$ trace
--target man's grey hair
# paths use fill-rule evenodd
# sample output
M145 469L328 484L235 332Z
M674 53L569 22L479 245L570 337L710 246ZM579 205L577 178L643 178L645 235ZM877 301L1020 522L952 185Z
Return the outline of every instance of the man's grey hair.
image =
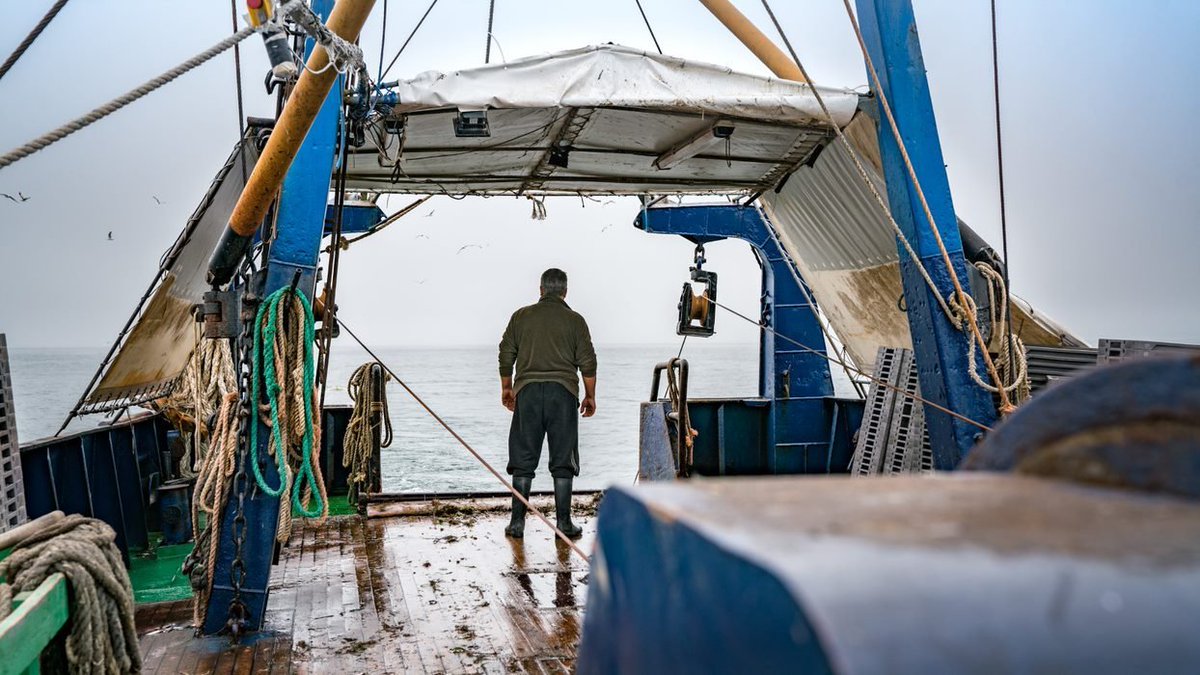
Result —
M542 295L553 295L561 298L566 296L568 282L566 273L558 268L549 268L541 275L540 284L540 288Z

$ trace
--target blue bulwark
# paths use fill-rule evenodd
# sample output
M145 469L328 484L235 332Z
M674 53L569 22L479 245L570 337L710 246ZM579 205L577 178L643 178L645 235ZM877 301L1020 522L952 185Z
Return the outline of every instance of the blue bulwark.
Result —
M335 161L343 82L339 76L310 129L284 180L279 201L276 236L271 245L264 298L280 288L291 285L296 272L300 273L297 287L311 299L315 289L317 265L325 229L328 197ZM241 598L247 609L247 630L258 630L261 626L268 597L268 586L274 551L279 499L263 494L250 479L250 487L244 503L246 530L241 555L247 573L241 587ZM232 495L225 511L221 531L221 540L203 633L210 634L221 632L225 627L233 594L231 578L235 547L233 539L237 497ZM268 484L277 485L280 479L266 447L270 434L264 425L259 434L263 474ZM324 21L332 10L334 0L313 0L312 9ZM314 43L311 38L306 41L304 59L311 53Z
M806 350L788 341L780 340L770 331L760 331L759 396L772 401L767 442L767 468L769 473L803 473L827 470L830 422L825 399L833 394L829 363L825 357L825 341L813 306L809 304L803 283L761 212L756 207L731 204L667 207L646 209L637 217L636 226L650 233L675 234L696 242L706 242L729 238L741 239L749 242L762 268L762 287L760 320L778 332L810 348Z
M912 6L908 0L857 0L857 12L868 50L930 208L961 284L967 289L968 276L936 124ZM997 418L991 395L973 382L969 376L967 358L970 335L952 326L905 249L899 248L900 266L922 397L988 426ZM878 110L878 137L891 212L943 297L953 298L953 284L884 111ZM981 430L926 405L926 417L936 470L952 470L974 445ZM986 373L980 361L977 372Z

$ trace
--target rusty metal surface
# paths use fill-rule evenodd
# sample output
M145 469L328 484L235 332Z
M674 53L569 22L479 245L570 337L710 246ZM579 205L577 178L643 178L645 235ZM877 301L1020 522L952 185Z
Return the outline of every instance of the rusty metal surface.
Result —
M707 542L712 556L693 550L695 569L740 565L747 579L764 570L790 591L798 612L814 629L832 670L847 673L904 672L1196 672L1200 667L1200 644L1193 631L1200 619L1200 506L1189 501L1013 475L961 473L924 477L895 477L863 482L845 478L734 479L616 488L606 497L600 523L597 581L589 600L595 612L620 597L623 611L656 613L658 600L605 587L631 575L651 576L648 586L669 583L673 596L727 594L724 612L752 630L757 609L739 604L739 592L695 586L693 576L660 574L654 561L636 570L618 569L613 557L622 549L644 550L697 537ZM613 517L639 540L610 549L610 537L629 538L605 527ZM739 635L710 636L694 633L692 639L717 639L737 650ZM671 650L670 634L662 634L654 650ZM593 635L590 613L585 642Z
M1200 357L1165 356L1098 368L1047 388L996 428L963 462L963 469L1009 471L1123 488L1168 493L1200 499Z
M529 523L524 541L507 540L502 534L509 514L464 501L445 501L411 512L417 514L373 517L349 516L331 518L324 526L298 526L273 573L265 631L234 648L225 637L194 638L189 627L190 603L139 607L138 622L147 673L207 672L302 673L569 673L573 668L589 571L536 522ZM576 500L576 522L586 529L581 545L590 550L595 508L591 497Z

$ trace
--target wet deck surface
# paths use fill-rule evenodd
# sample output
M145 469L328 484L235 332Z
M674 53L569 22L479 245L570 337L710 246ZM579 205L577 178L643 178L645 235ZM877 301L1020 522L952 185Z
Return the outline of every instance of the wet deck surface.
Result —
M234 647L226 637L195 638L190 626L191 602L185 601L139 607L137 618L146 673L393 673L570 673L573 669L587 590L587 565L530 515L524 541L512 541L502 535L508 513L459 510L449 501L433 515L418 505L385 505L373 517L343 516L329 519L323 526L298 527L273 572L265 631ZM575 514L575 522L586 530L580 548L590 552L595 516ZM576 497L576 505L591 503L590 497Z

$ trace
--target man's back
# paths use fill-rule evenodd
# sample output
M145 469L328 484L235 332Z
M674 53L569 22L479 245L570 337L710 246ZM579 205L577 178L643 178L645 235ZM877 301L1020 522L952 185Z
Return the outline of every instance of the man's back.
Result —
M595 377L596 357L586 321L560 298L552 295L545 295L539 302L519 309L512 316L500 344L499 363L501 374L512 373L515 365L514 394L531 382L557 382L578 398L578 376Z

